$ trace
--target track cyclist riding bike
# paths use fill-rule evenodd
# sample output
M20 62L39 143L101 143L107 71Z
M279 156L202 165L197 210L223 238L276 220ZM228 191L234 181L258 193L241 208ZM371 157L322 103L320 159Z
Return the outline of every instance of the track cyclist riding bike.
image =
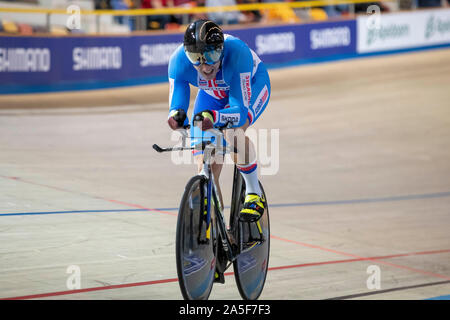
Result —
M246 129L256 122L266 108L269 100L271 89L269 76L266 68L257 55L244 42L237 38L223 33L220 27L212 21L204 20L197 20L187 27L184 37L184 43L178 47L170 58L169 67L169 73L170 92L169 101L170 107L168 121L169 126L175 130L191 125L191 146L196 145L213 137L212 133L205 131L214 127L224 126L228 123L232 122L232 128L226 130L225 135L226 144L236 151L232 157L243 177L246 187L246 195L244 205L240 213L240 221L255 222L259 220L264 212L266 204L258 180L257 159L254 145L245 133ZM189 106L190 96L190 84L199 88L194 105L193 116L190 123L186 115ZM211 165L217 187L223 162L217 161ZM195 151L194 155L200 173L203 163L202 151ZM220 188L218 191L221 203L223 203Z

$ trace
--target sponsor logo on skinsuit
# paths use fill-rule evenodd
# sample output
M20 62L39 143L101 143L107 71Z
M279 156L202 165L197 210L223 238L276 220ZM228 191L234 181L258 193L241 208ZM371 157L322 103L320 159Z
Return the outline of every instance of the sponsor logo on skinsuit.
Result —
M117 47L75 47L73 50L73 71L90 70L97 70L120 69L122 66L122 52L121 48L116 46Z
M269 54L284 53L295 52L295 34L292 32L284 32L282 33L277 33L265 34L257 35L255 39L256 51L258 55Z
M198 86L202 88L203 89L225 90L229 90L229 86L227 85L223 79L217 79L209 80L203 79L199 72L198 77Z
M0 72L49 72L51 68L51 54L48 48L0 48Z
M351 42L351 32L349 27L343 26L345 27L338 27L322 29L314 29L310 31L310 39L311 49L315 50L320 49L328 48L349 46Z
M248 107L251 99L251 77L250 73L241 73L240 76L241 87L244 104L247 108Z
M240 114L221 114L220 117L220 122L223 123L230 122L234 123L238 123L240 119Z
M198 87L203 90L210 95L217 99L223 99L227 97L228 95L229 86L227 85L223 79L220 79L206 80L200 77L200 73L199 72L198 81Z
M255 114L255 116L258 116L263 106L267 100L269 93L267 87L268 86L265 86L259 95L257 99L257 104L254 110Z

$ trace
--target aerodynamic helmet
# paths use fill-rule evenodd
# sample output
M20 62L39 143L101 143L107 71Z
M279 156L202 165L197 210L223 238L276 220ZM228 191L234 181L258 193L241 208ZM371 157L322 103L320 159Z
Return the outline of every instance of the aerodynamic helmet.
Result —
M207 20L198 20L193 22L188 26L184 35L184 48L186 55L190 61L192 63L197 66L204 63L211 65L219 61L222 57L223 52L224 36L220 27L214 22Z

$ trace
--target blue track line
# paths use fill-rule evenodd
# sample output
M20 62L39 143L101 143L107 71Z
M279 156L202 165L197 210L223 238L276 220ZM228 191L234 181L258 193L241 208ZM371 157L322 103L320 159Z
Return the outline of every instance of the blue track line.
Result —
M442 192L440 193L420 194L400 196L373 198L351 199L347 200L325 201L312 202L294 203L285 203L275 204L269 203L269 207L290 207L313 206L336 205L343 205L365 203L389 202L400 201L413 200L424 199L437 198L450 197L450 192ZM156 210L169 211L178 210L178 208L156 208ZM230 208L227 206L224 208Z
M60 211L38 212L32 212L12 213L8 213L0 214L0 216L15 216L34 215L43 215L58 214L79 213L101 213L122 212L133 212L146 211L150 211L150 209L111 209L109 210L82 210L64 211Z
M450 295L442 295L444 296L439 296L431 298L425 299L426 300L450 300Z
M354 199L330 201L306 202L300 203L291 203L269 204L270 208L281 207L293 207L314 206L337 205L343 205L367 203L391 202L412 200L427 199L450 197L450 192L442 192L438 193L420 194L411 195L387 197ZM126 212L140 212L157 210L155 211L177 211L179 207L171 207L173 208L135 209L119 209L97 210L85 210L63 211L35 212L7 213L0 214L0 216L13 216L36 215L62 214L75 213L103 213Z
M342 200L331 201L317 202L293 203L277 204L269 204L270 207L284 207L307 206L311 206L334 205L344 205L349 204L368 203L389 202L411 200L424 199L448 197L450 197L450 192L443 192L441 193L421 194L401 196L375 198L373 198Z

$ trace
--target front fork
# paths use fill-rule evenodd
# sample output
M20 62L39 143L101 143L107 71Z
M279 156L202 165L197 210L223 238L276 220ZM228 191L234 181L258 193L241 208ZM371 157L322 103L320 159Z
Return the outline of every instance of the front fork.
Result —
M212 211L214 208L214 219L218 219L216 224L219 235L216 240L220 239L222 247L226 257L229 261L233 261L235 259L237 250L233 250L226 228L226 223L223 211L223 206L219 199L220 199L218 194L213 173L208 164L204 164L201 174L207 178L207 183L204 189L204 193L206 193L206 197L204 197L203 209L204 219L206 226L205 238L209 241L211 238L211 231Z

